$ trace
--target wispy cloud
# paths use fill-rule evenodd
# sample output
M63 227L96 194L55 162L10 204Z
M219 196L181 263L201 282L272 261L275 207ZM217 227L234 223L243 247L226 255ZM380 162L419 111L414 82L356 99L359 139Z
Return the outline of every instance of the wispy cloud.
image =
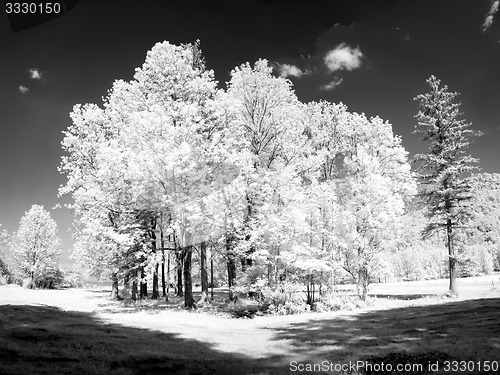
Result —
M405 31L400 28L401 27L396 27L395 29L402 34L403 39L407 41L408 40L410 40L410 35L408 31Z
M482 26L482 29L484 33L491 25L492 25L494 17L499 11L500 9L500 0L495 0L491 2L491 7L485 18L485 20Z
M311 74L310 70L302 70L298 67L294 65L286 64L281 64L277 63L277 69L281 77L287 77L291 76L299 78L304 75L309 75Z
M27 70L30 76L30 78L35 79L42 79L42 74L38 68L32 68Z
M343 43L338 45L334 49L327 52L324 58L324 62L328 69L330 73L340 70L352 70L360 67L362 63L363 54L358 47L353 48Z
M23 85L20 85L18 88L21 93L24 94L28 92L29 90L29 88Z
M337 87L343 82L343 78L340 78L336 77L336 78L327 84L321 86L320 89L326 91L331 91L335 89Z

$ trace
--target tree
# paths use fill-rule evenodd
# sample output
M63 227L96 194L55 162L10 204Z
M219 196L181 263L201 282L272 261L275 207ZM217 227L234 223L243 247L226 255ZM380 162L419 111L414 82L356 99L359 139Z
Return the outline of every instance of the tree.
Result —
M178 46L164 42L156 44L148 54L142 67L137 69L132 82L115 84L106 104L106 110L110 115L111 121L122 130L117 136L117 141L113 146L118 154L126 155L126 175L131 185L131 202L138 208L169 213L169 224L175 238L178 267L179 285L184 275L185 306L191 308L195 306L192 296L191 261L193 244L207 239L203 214L203 198L213 190L211 182L219 175L219 164L213 157L218 151L214 134L220 123L216 99L218 92L212 71L205 69L198 43ZM156 238L152 241L153 257Z
M340 241L340 253L344 268L352 275L356 281L360 297L365 300L369 283L376 269L380 267L382 253L392 246L405 209L405 204L415 192L414 181L407 158L407 153L401 143L401 138L393 134L391 125L377 117L368 120L365 116L353 113L345 129L342 137L346 140L343 152L343 177L339 184L339 194L340 208L339 221L336 227Z
M44 210L43 206L37 205L33 205L29 211L21 218L19 227L17 231L13 236L11 244L14 260L15 270L23 276L29 278L29 287L33 288L51 273L55 273L57 269L57 262L60 251L61 242L57 235L57 226L55 221L51 218L50 213Z
M478 173L474 175L472 208L474 213L472 220L465 230L465 239L467 243L468 253L463 257L468 266L474 265L477 274L488 273L495 269L499 269L500 259L500 253L499 249L500 239L500 174ZM466 272L470 272L462 267L462 273Z
M12 276L8 267L4 260L4 250L6 247L8 243L9 239L9 236L8 231L4 230L0 232L0 285L3 285L5 283L10 283L11 281L11 276ZM0 226L1 228L1 223Z
M398 280L403 280L408 281L412 280L433 279L441 278L446 276L447 267L445 261L447 261L442 254L442 245L436 235L430 238L423 239L421 235L427 224L427 219L424 214L424 210L416 207L411 207L401 219L401 227L397 234L397 239L392 250L385 254L385 259L390 263L392 274Z
M232 138L238 138L240 143L234 141L242 150L240 157L234 161L240 172L235 182L243 184L236 191L243 193L244 209L241 220L232 217L233 222L239 222L239 226L230 226L230 230L226 231L226 244L232 244L234 238L239 238L236 242L236 253L239 253L243 272L248 271L248 275L240 275L252 284L257 280L259 272L251 267L267 262L275 263L280 251L280 239L263 243L260 238L274 238L269 233L270 215L281 215L284 206L275 210L283 196L280 190L289 188L299 173L296 164L305 151L304 144L302 113L303 107L293 91L291 82L281 77L274 77L267 61L260 59L252 66L247 63L233 69L227 91L235 110L233 120L227 124ZM234 267L230 258L229 274L234 273ZM232 249L228 246L228 257L232 257Z
M456 101L458 93L448 91L447 85L441 86L441 81L433 75L426 81L430 88L430 92L418 95L414 100L418 102L420 110L416 116L418 122L415 127L414 134L420 135L422 140L428 144L428 152L415 155L415 161L420 163L420 195L427 207L426 217L430 220L424 231L424 236L444 230L449 259L449 289L452 294L457 294L456 278L457 274L457 253L456 249L457 231L463 229L472 212L471 203L473 186L470 176L477 167L478 160L467 154L467 150L472 138L481 134L470 128L471 124L460 118L462 114L459 110L461 103Z
M311 219L311 247L321 250L311 253L314 258L323 260L329 267L333 279L335 270L341 268L352 276L358 287L358 292L362 300L366 298L370 280L382 267L382 254L392 246L408 199L415 191L415 184L407 158L407 153L401 143L401 138L393 134L391 124L376 117L369 119L363 114L350 113L344 105L337 105L322 101L318 103L310 103L309 108L308 133L312 140L316 154L319 158L316 173L311 175L312 181L308 188L317 203L307 205L310 211L308 215Z
M325 102L306 105L300 102L293 91L291 81L275 76L266 60L259 60L252 66L247 63L233 69L226 91L218 89L213 72L206 69L197 43L178 46L163 41L153 47L131 81L115 81L102 107L90 104L75 107L72 113L73 125L66 131L62 146L70 154L64 158L60 169L69 179L59 193L72 195L77 222L79 257L96 271L112 277L116 286L122 277L126 286L131 280L133 295L139 280L153 280L153 298L159 294L157 289L159 262L164 263L165 233L174 244L177 263L179 293L184 295L186 308L194 307L191 277L192 252L199 244L203 294L205 299L208 292L206 243L220 244L224 249L219 259L226 261L230 290L260 295L263 289L280 289L291 280L305 281L309 289L308 302L313 305L315 285L343 262L361 286L363 297L373 268L380 269L379 254L388 247L412 183L411 173L399 137L393 135L391 125L379 119L349 113L345 107Z
M5 230L1 231L0 232L0 259L3 259L4 255L4 251L8 244L9 235L7 231ZM2 226L0 223L0 227Z
M157 216L167 212L170 218L168 226L173 231L179 261L184 253L189 258L193 243L208 239L204 231L202 199L212 190L210 182L218 176L218 164L212 156L218 152L213 135L219 123L218 107L215 99L218 93L213 71L205 70L198 43L178 46L164 42L157 44L148 52L145 63L138 69L130 82L116 81L104 103L104 110L92 104L75 107L71 115L74 124L66 131L62 146L70 155L64 157L60 169L68 178L67 184L60 189L60 195L71 194L75 202L73 206L78 225L78 233L84 242L93 242L92 246L78 246L83 258L91 258L96 269L104 270L112 276L124 268L136 272L138 265L142 282L145 270L153 272L153 296L157 297L158 263L162 260L158 242L162 238L156 238ZM136 264L131 270L129 260L130 247L135 248ZM191 278L190 262L185 262L184 275ZM184 282L185 287L191 287L191 282ZM145 221L148 212L154 215Z

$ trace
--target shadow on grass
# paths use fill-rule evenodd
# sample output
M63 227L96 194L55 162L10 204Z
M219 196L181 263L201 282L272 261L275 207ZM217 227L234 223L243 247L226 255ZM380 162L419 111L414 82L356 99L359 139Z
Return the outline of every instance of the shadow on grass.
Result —
M134 301L130 299L116 300L112 300L106 295L96 293L96 297L101 301L98 305L101 313L128 313L145 312L151 314L157 314L165 310L178 311L184 311L184 297L180 297L170 294L168 301L162 296L154 300L149 296L145 298ZM268 306L253 299L241 297L237 303L230 301L226 290L215 291L213 296L214 300L208 303L202 304L198 304L197 309L225 314L235 318L251 318L256 314L267 310ZM201 298L201 292L193 292L194 299L198 302ZM211 299L211 293L208 298Z
M307 322L293 323L276 331L275 340L286 340L291 343L297 356L307 358L308 363L320 363L324 361L336 364L360 361L376 364L392 364L394 372L360 370L360 374L419 374L432 373L429 369L429 364L439 363L440 371L444 370L444 361L456 360L461 361L499 361L500 343L500 298L449 302L437 305L417 306L375 311L367 311L356 314L349 314L323 319L314 319ZM408 364L417 365L414 370L394 371L397 364ZM469 373L492 374L500 371L466 371L461 373ZM421 371L417 364L422 364Z
M97 295L111 295L111 289L84 289L87 291L92 294Z
M181 338L173 334L104 323L87 313L63 311L57 308L42 306L14 305L2 305L0 309L0 374L7 374L239 374L249 373L250 369L264 373L275 373L271 365L266 367L259 361L242 355L224 353L216 350L208 344L194 340Z
M0 374L278 374L289 373L288 362L319 363L345 364L358 361L374 364L391 364L395 368L397 364L422 365L421 369L413 371L371 372L359 367L359 373L351 370L327 372L337 374L429 374L429 365L438 363L443 373L445 360L470 361L497 361L500 347L500 298L449 302L443 304L341 314L333 316L310 315L298 322L286 323L270 328L277 346L285 345L287 355L273 356L272 351L263 358L255 359L243 354L221 352L210 344L158 331L134 328L102 322L89 313L69 312L48 306L0 305ZM461 373L495 374L499 372L487 371L469 371ZM251 329L246 337L249 347L253 345ZM320 371L308 373L328 373Z
M370 293L369 296L370 297L389 299L396 300L414 300L429 297L435 297L438 295L436 294L374 294Z

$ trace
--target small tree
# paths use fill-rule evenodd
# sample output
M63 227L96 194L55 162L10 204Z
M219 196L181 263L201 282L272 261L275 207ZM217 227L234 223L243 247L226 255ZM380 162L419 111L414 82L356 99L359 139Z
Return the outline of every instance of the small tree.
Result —
M415 161L421 162L421 172L420 177L421 185L420 194L427 207L428 224L423 232L424 236L428 235L444 229L449 258L449 288L451 293L456 295L457 259L455 247L456 233L470 217L472 212L470 202L472 195L472 187L470 175L477 168L478 159L466 154L469 145L473 137L481 134L469 128L471 124L460 118L462 114L459 110L460 103L455 101L459 94L455 92L449 92L446 85L440 87L440 80L433 76L426 80L431 89L429 93L418 95L415 99L419 104L420 112L415 116L419 123L415 126L414 134L421 135L424 142L429 143L427 153L415 155Z
M57 268L57 259L60 253L60 240L57 236L57 226L55 221L51 218L50 213L44 210L43 206L37 205L33 205L29 211L21 218L19 227L17 231L13 236L11 244L15 270L21 276L29 278L29 287L33 289L37 282L44 279Z
M12 282L12 276L8 267L4 260L4 249L6 246L8 242L9 235L7 231L3 230L0 234L0 285L4 285L3 284ZM0 226L1 228L1 223Z
M4 251L8 244L9 240L9 235L7 231L5 230L1 231L0 232L0 260L2 260L3 259L5 255ZM0 227L2 226L0 223Z

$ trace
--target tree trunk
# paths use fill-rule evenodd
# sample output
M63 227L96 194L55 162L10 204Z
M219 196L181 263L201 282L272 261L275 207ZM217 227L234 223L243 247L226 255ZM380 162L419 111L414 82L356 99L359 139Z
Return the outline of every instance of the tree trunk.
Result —
M278 260L280 256L280 247L278 244L277 249L277 256L274 263L274 285L277 290L278 287L280 282L279 277L279 273Z
M164 252L163 250L162 259L161 269L162 277L162 297L166 297L167 296L166 291L166 287L165 268L165 257Z
M306 304L307 304L311 307L312 307L315 301L315 291L314 276L315 275L311 274L307 276L306 289L307 287L307 295Z
M128 299L130 296L130 274L131 273L127 272L124 277L124 282L122 290L122 296L123 298Z
M207 268L206 249L207 245L205 241L203 241L200 245L200 259L201 281L201 289L202 287L201 297L199 303L203 303L207 300L208 296L208 272Z
M447 244L449 256L449 290L451 294L456 296L458 295L457 282L457 276L456 263L455 250L453 245L452 230L452 223L450 218L448 218L447 223Z
M231 301L234 300L234 294L232 288L235 284L236 272L236 266L235 255L233 251L233 233L226 233L226 246L227 264L228 280L229 294L229 298Z
M176 296L180 297L184 297L183 290L183 284L182 280L183 276L182 272L183 270L183 253L182 249L178 246L177 239L175 234L174 232L173 237L175 249L176 261L177 275L177 279Z
M144 268L145 267L141 267L141 272L140 289L140 299L142 299L148 296L147 289L147 283L144 278L145 277Z
M191 270L192 252L192 246L187 246L183 249L184 257L183 255L184 271L184 282L185 290L184 294L185 306L186 308L190 309L196 306L193 295L192 286Z
M167 297L166 291L166 287L165 282L166 284L165 273L165 245L164 238L163 229L164 228L160 227L160 241L162 252L161 273L162 271L162 297Z
M168 300L168 298L170 286L170 250L167 254L167 268L166 285L167 283L166 290L166 294L165 298L167 302Z
M213 259L212 253L210 258L211 270L211 300L213 303L214 299L214 271L213 266L214 268Z
M135 301L137 300L138 288L137 275L137 271L136 269L135 274L132 282L132 286L131 297L134 302Z
M177 295L178 297L182 297L184 296L183 289L183 283L182 279L183 277L182 273L183 267L183 259L182 252L179 248L176 253L177 261Z
M119 289L118 291L119 285L118 277L116 272L113 272L111 277L112 281L111 298L112 299L120 299L119 294Z
M159 280L158 276L159 264L157 263L156 262L153 274L153 284L152 299L158 299L159 297L159 284L158 286Z
M229 299L232 300L234 299L234 294L232 288L235 284L236 271L236 267L234 254L228 254L227 264L228 278L229 295Z
M31 271L30 275L29 288L30 289L34 289L35 285L35 283L34 279L35 279L34 275L34 271Z
M368 270L364 267L362 267L358 272L357 289L359 297L364 301L366 301L368 286L369 281L368 274Z
M157 217L155 212L151 217L150 225L149 230L149 234L151 241L151 246L155 263L153 268L152 293L151 298L156 300L159 296L158 279L158 270L159 268L156 255L157 255L157 251L156 234L155 230L157 225Z
M255 245L253 242L250 242L251 237L248 233L245 236L245 240L251 243L248 249L245 253L241 258L242 272L246 271L247 267L252 267L253 263L253 255L255 252ZM251 223L252 219L256 216L255 201L247 191L246 198L247 204L245 216L244 221L244 225L246 229L250 228ZM254 165L254 168L257 168L257 165Z

